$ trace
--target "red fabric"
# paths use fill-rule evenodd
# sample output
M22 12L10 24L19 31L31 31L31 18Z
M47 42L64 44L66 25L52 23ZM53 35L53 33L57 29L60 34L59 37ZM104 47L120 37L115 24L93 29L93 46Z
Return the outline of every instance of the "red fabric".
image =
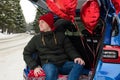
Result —
M55 29L54 24L54 15L51 13L46 13L48 14L43 14L45 15L40 16L38 21L41 20L43 20L48 24L52 31Z
M34 70L30 70L29 75L28 73L28 77L35 77L34 72ZM45 74L43 70L42 69L42 73L38 75L38 77L42 77L46 75Z
M85 2L82 7L80 12L80 16L86 29L92 34L93 31L98 22L100 15L100 10L99 5L96 0L89 0Z
M120 0L111 0L116 10L116 14L118 14L120 11Z
M75 10L76 10L77 0L47 0L46 2L49 9L53 12L60 17L64 19L69 20L73 22L74 22Z

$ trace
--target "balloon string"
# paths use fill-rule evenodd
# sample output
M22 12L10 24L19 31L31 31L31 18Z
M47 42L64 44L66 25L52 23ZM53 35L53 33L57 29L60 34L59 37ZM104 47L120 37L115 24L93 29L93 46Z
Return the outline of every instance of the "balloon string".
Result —
M81 33L76 21L75 21L73 22L72 22L75 27L78 31L80 36L83 36L82 33Z
M101 19L102 25L103 23L101 34L101 38L98 43L96 49L96 53L95 57L96 55L93 66L95 66L96 65L97 57L100 57L98 55L100 54L97 54L99 50L101 43L103 44L102 40L103 42L102 38L103 39L102 37L104 37L104 33L103 35L105 29L105 25L103 21Z

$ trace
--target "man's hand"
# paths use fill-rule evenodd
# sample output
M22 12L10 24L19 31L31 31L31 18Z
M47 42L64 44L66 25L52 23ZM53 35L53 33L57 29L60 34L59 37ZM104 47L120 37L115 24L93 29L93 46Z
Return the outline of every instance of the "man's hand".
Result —
M84 59L83 61L81 58L76 58L75 57L74 62L82 65L85 65Z
M34 74L36 78L37 76L38 78L39 74L43 73L43 69L39 66L38 68L37 66L34 70Z

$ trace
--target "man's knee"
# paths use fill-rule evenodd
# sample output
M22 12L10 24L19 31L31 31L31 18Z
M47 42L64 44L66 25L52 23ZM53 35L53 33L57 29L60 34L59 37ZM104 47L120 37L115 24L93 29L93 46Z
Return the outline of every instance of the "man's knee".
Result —
M42 65L44 66L42 67L45 72L46 76L46 79L52 80L56 80L58 75L58 71L56 66L53 64L44 64L46 65Z
M45 73L49 74L53 75L51 74L57 73L57 67L53 64L48 63L50 64L44 64L43 67L42 67L45 72Z
M83 66L79 64L75 63L74 64L74 68L79 69L83 69Z

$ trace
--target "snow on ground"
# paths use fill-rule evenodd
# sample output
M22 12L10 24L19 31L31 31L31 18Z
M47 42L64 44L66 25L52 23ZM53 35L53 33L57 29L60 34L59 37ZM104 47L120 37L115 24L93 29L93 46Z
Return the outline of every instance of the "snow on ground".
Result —
M23 80L23 69L24 69L26 65L23 59L23 52L24 48L27 43L31 38L33 35L25 34L20 34L22 33L18 34L12 34L8 35L10 34L7 35L0 33L0 41L3 41L1 42L0 43L0 45L2 45L0 48L0 80ZM11 44L11 47L7 48L9 44L9 47ZM4 49L2 49L2 47L7 47ZM20 36L15 36L18 35ZM19 44L21 45L18 45Z
M14 36L19 35L17 34L8 34L0 33L0 39L9 38L13 37Z

